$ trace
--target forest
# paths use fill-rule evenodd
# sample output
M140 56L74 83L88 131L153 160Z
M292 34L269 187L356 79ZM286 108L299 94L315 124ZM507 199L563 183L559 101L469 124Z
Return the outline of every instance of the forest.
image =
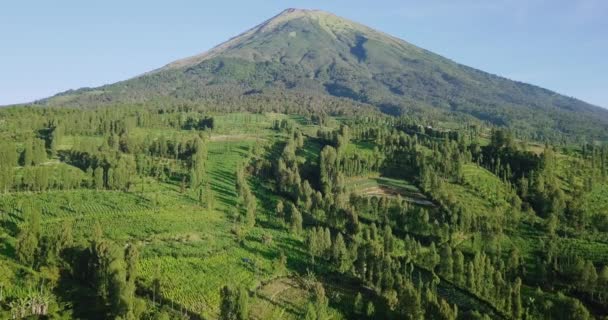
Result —
M286 95L281 101L252 98L218 104L196 102L101 105L92 108L24 106L0 108L0 318L9 319L399 319L608 319L608 144L600 142L575 143L585 139L540 139L517 135L506 127L478 120L443 121L418 115L391 116L341 99L299 99Z

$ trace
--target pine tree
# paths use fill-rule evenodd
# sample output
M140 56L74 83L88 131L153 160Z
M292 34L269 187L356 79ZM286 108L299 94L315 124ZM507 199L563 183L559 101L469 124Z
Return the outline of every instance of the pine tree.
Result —
M33 151L32 140L27 140L24 145L24 149L22 153L22 157L23 161L22 162L23 166L29 166L33 164L34 160L34 153Z
M411 282L407 282L401 292L399 298L399 303L397 309L397 311L407 319L416 320L420 320L424 319L424 309L422 304L421 297L419 293Z
M358 292L355 298L353 305L353 310L354 314L359 316L363 314L364 310L364 304L362 296L360 292Z
M332 245L331 252L332 250L332 260L335 266L339 272L343 273L348 271L349 267L348 250L345 243L344 239L341 233L338 233Z
M247 292L247 290L241 287L237 288L230 287L225 285L220 292L221 299L220 308L220 319L225 320L245 320L249 318L249 310L248 305L249 295Z
M520 278L518 277L515 281L514 286L513 286L511 295L512 295L511 301L512 309L512 315L514 319L521 319L523 314L523 308L520 290L521 292L521 287L522 283Z
M283 201L279 200L276 204L275 211L276 216L282 224L284 221L285 214L284 211L284 206Z
M100 166L98 166L94 171L94 185L97 190L101 190L104 189L104 171L102 167Z
M464 256L461 251L457 250L454 253L454 260L453 258L454 264L453 272L454 274L454 281L458 284L464 287L465 283L466 272L465 269Z
M290 205L290 228L292 232L296 235L300 235L302 231L302 221L303 223L302 215L292 202Z
M40 213L38 209L34 208L30 205L26 205L23 211L26 221L22 226L17 237L16 253L17 253L18 260L27 265L33 266L37 259L40 233Z
M439 272L445 277L449 279L452 279L453 274L454 270L454 264L452 256L452 250L448 243L441 249L440 260L440 265Z
M368 301L366 308L366 315L368 319L372 319L373 318L375 313L375 309L374 305L372 301Z

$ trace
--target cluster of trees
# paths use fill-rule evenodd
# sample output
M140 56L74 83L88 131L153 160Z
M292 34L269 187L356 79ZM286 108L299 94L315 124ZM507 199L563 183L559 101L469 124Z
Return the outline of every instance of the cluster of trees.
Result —
M373 128L367 121L363 129L355 125L352 130L355 137L374 142L383 156L372 169L417 181L422 189L438 205L429 207L413 206L398 197L394 199L346 195L343 177L360 171L346 164L340 152L340 130L319 132L320 139L325 145L320 153L318 181L307 186L318 187L320 194L307 205L307 192L301 192L302 179L298 175L300 166L295 155L298 149L297 139L290 139L281 158L283 173L277 181L278 188L312 219L314 225L307 233L306 244L313 263L328 263L334 270L358 277L368 285L376 288L391 310L398 310L400 291L393 287L399 276L422 268L489 303L496 312L516 319L530 317L532 313L539 314L539 310L524 306L521 295L522 278L530 276L516 250L512 250L506 259L501 255L500 246L486 254L483 250L469 256L451 247L451 236L456 233L469 233L474 238L499 237L506 225L517 224L522 213L529 211L550 222L553 215L562 219L568 212L568 202L557 181L554 150L547 148L540 156L520 149L508 132L497 130L493 131L490 145L482 148L473 137L477 129L473 128L461 134L402 123L392 131L382 128ZM499 177L505 185L506 194L495 193L494 211L485 216L471 215L465 203L460 203L453 195L449 184L460 184L471 189L463 177L464 164L482 165ZM600 304L605 297L597 292L603 280L590 287L588 283L602 277L593 265L579 260L567 276L565 265L560 276L567 284L569 277L578 279L573 288L591 287L587 294ZM380 232L372 222L371 228L363 227L349 228L337 219L343 212L356 217L361 214L383 226ZM392 251L394 241L393 228L406 235L403 239L409 261L400 261ZM430 297L419 309L430 314L439 310L440 299ZM589 314L576 299L564 298L560 301L585 314ZM411 285L423 297L426 289L424 285ZM450 313L449 308L443 308L444 316L450 319ZM392 264L408 266L402 272ZM548 234L555 234L554 227L547 230ZM544 311L551 313L556 311L555 307ZM435 242L444 243L437 249ZM521 181L527 182L523 189Z
M295 126L294 122L289 120L290 119L283 119L279 120L274 120L272 126L273 130L280 131L284 131L289 133L293 132Z
M97 312L111 318L122 319L139 319L145 310L145 306L142 300L136 297L135 291L136 287L138 251L137 246L130 244L125 247L112 242L103 238L101 228L97 225L88 246L84 248L73 241L73 221L67 220L60 226L62 231L43 236L41 232L41 211L35 204L28 202L22 205L21 210L25 221L20 225L15 248L17 258L21 264L47 275L45 285L54 288L59 280L59 268L63 269L64 275L95 292L94 304L90 304L90 312ZM32 310L24 314L20 312L21 304L14 304L15 312L19 312L20 317L31 315L45 315L50 312L49 306L54 299L51 293L46 293L48 297L41 300L33 300L28 303Z
M581 257L579 252L574 251L570 248L564 248L549 239L543 243L543 246L539 253L534 266L538 271L534 278L528 280L547 290L553 290L560 288L574 291L579 295L583 296L589 301L602 305L608 303L608 297L606 293L608 288L608 264L598 268L592 261Z
M197 118L190 116L188 116L184 124L182 126L183 129L188 130L201 130L214 129L215 125L215 121L213 117L207 116L205 116L201 118Z
M220 319L225 320L245 320L249 319L249 292L243 287L224 286L220 292L221 301L220 304Z
M83 252L75 269L75 278L89 285L96 295L95 300L100 311L104 313L108 318L123 319L139 319L145 310L145 303L136 296L137 261L139 254L136 246L129 244L125 248L108 240L101 238L101 233L98 229L87 249Z
M35 138L36 139L29 140L25 142L24 148L21 154L21 164L24 166L38 165L46 161L47 157L47 153L44 140Z

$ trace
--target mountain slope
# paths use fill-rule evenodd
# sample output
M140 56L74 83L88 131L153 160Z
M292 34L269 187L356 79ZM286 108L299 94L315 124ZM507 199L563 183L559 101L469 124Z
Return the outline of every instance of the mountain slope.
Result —
M101 103L144 102L159 98L199 101L213 97L236 97L252 94L273 94L277 92L296 92L312 95L342 97L373 105L387 113L440 113L470 116L499 125L508 126L539 138L561 136L583 136L588 139L608 139L608 111L573 98L566 97L538 87L510 80L458 64L450 60L383 33L323 11L288 9L259 25L202 54L176 61L156 70L129 80L93 89L83 89L64 93L41 102L50 105L92 105Z

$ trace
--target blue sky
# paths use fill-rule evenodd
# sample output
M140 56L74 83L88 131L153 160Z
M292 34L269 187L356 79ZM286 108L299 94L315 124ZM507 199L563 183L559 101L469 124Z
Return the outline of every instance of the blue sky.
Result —
M289 7L323 9L383 31L467 65L513 79L531 83L608 108L608 0L482 0L368 1L358 0L306 1L253 0L231 1L174 0L170 1L139 0L71 1L64 0L48 1L17 0L0 3L0 105L25 102L45 97L67 89L100 85L126 79L159 67L171 61L201 52L255 25Z

